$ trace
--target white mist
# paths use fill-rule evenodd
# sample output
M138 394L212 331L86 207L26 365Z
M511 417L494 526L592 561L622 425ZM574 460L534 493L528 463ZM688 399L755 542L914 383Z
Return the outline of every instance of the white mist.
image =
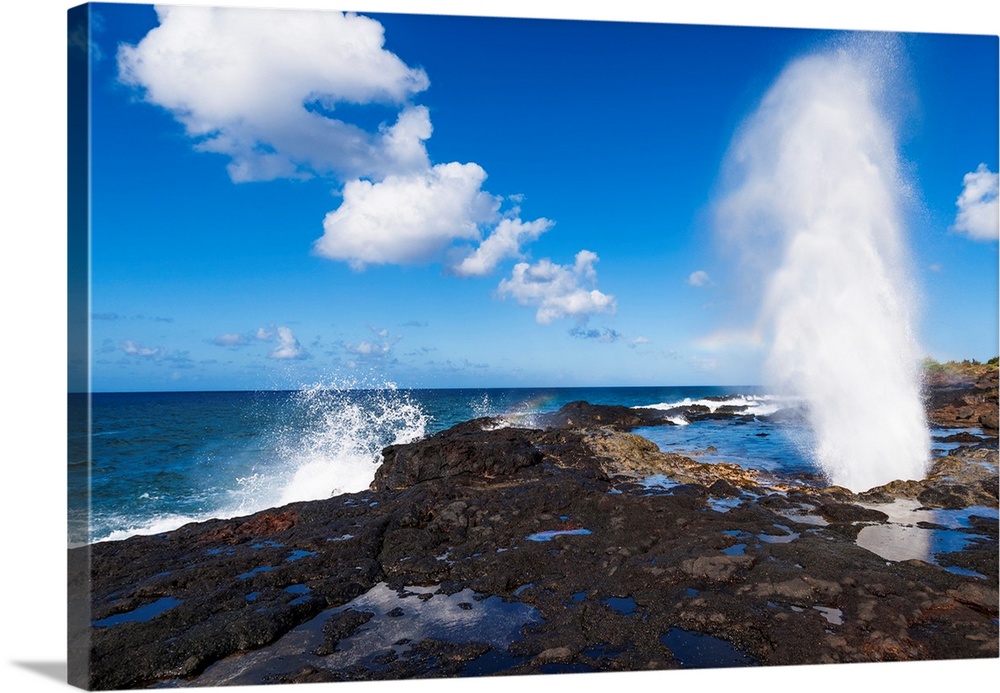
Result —
M766 368L769 384L782 394L803 397L816 441L814 456L831 482L858 492L896 479L923 479L929 462L930 438L922 405L919 349L913 334L915 297L908 275L909 264L900 204L907 189L901 172L894 129L882 105L886 92L880 77L891 72L887 52L848 48L800 59L786 68L734 140L729 162L732 188L720 206L720 228L727 240L739 248L763 285L758 325L769 347Z

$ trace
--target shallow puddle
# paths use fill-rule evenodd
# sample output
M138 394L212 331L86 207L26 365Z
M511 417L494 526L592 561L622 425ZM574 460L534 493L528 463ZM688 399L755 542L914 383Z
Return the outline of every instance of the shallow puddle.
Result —
M681 668L713 668L755 666L759 662L740 652L728 641L706 634L674 627L660 637L660 642L671 651Z
M611 597L602 601L603 604L618 613L627 616L634 615L638 610L638 606L633 597Z
M805 507L797 510L781 510L775 511L780 515L794 522L802 524L807 524L817 526L828 526L828 521L821 516L810 513Z
M275 570L276 566L260 566L249 571L245 573L237 575L237 579L246 580L255 575L260 573L267 572Z
M520 630L525 624L543 621L536 608L517 602L506 602L498 597L483 598L468 588L451 595L438 592L438 586L409 586L398 592L380 582L364 594L342 606L326 610L313 619L290 631L270 646L254 651L231 656L212 665L198 678L190 682L174 681L175 685L206 686L224 684L251 684L263 682L264 677L308 667L336 670L359 665L375 671L385 670L387 662L406 653L414 643L429 639L453 643L479 642L495 648L468 664L461 674L474 675L499 672L523 661L506 653L509 644L521 638ZM323 656L313 653L324 641L323 626L333 617L348 610L373 613L372 617L351 635L339 641L334 653ZM293 586L296 594L302 586Z
M887 523L863 527L856 538L857 545L891 561L900 561L914 559L933 564L955 573L977 577L985 577L973 571L951 566L939 566L936 555L960 551L977 539L987 539L987 537L967 531L972 525L970 518L976 516L996 521L998 517L998 509L985 507L975 507L958 510L930 509L922 508L918 501L901 499L889 504L863 505L890 515ZM918 523L926 523L936 527L918 526Z
M290 554L286 559L286 562L293 562L309 556L315 555L316 552L312 551L304 550L293 550Z
M143 622L148 621L183 602L173 597L165 597L156 601L124 613L113 615L92 623L93 627L108 627L127 622Z
M735 497L719 498L709 497L706 502L711 509L717 512L724 513L738 507L742 504L743 498Z
M547 542L558 536L588 535L592 532L587 529L579 528L581 529L561 530L552 530L535 533L527 536L525 540L537 542Z
M777 544L789 543L799 538L802 534L798 533L792 532L790 528L784 525L775 524L774 527L786 532L782 535L764 534L756 535L757 539L766 543Z
M655 474L646 477L638 482L639 485L648 490L664 491L669 490L681 484L663 474Z
M748 544L740 543L721 550L723 554L731 556L740 556L745 555L745 550Z
M837 625L843 625L843 614L842 610L836 608L820 606L813 606L813 609L819 612L830 624Z

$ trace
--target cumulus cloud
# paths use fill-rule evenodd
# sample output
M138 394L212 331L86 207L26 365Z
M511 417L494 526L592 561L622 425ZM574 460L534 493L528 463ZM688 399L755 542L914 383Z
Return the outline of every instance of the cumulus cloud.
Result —
M522 305L537 305L536 322L547 325L556 319L569 316L584 319L595 313L614 312L617 308L614 296L605 294L593 287L596 283L596 271L593 266L599 259L595 253L583 249L576 256L574 265L570 266L556 264L547 259L531 264L524 262L516 264L511 277L501 281L498 290L500 297L510 295Z
M698 270L691 273L688 278L688 284L695 287L702 287L708 285L711 281L708 273L702 270Z
M996 241L1000 235L1000 228L998 196L1000 189L1000 174L991 172L985 164L981 163L974 172L966 173L963 179L963 190L956 202L958 210L953 228L958 232L963 233L973 240L982 241Z
M120 45L117 56L119 81L136 89L144 101L167 110L182 126L197 150L227 156L229 177L235 182L325 176L341 187L342 204L325 216L322 236L313 243L314 254L348 264L357 272L371 265L442 262L458 277L490 274L506 259L523 259L523 247L553 226L549 219L521 220L519 208L500 215L501 198L482 189L487 174L476 162L432 164L425 146L433 131L429 111L413 99L431 84L424 70L408 66L385 46L384 27L374 19L343 13L179 6L156 8L159 24L137 43ZM588 280L586 268L579 265L562 273L558 264L523 265L506 289L523 303L539 303L538 322L614 309L614 298L577 285ZM275 334L262 328L255 339L270 341ZM385 116L378 128L364 125L374 117ZM506 198L518 205L520 195ZM296 353L279 347L278 353Z
M324 219L324 234L314 245L315 252L324 257L346 261L357 271L367 265L391 263L402 264L430 261L456 240L479 240L479 224L495 219L500 201L480 189L487 173L477 164L448 163L403 175L393 175L378 183L362 180L348 181L343 192L343 204Z
M384 47L384 29L378 21L351 14L231 8L157 6L159 24L136 45L122 44L117 55L120 81L141 90L144 100L169 110L196 142L198 150L228 155L230 178L238 182L333 173L349 176L380 175L387 172L427 167L427 156L423 143L431 134L430 120L425 108L408 106L408 98L430 86L422 69L411 68ZM399 111L395 122L372 133L339 117L338 106L379 104Z
M277 343L276 347L268 353L269 358L281 360L291 360L308 358L308 354L288 327L279 326L276 331Z
M529 222L525 222L518 218L504 218L499 223L473 253L465 257L453 267L453 271L460 276L480 276L490 274L501 261L510 258L519 258L521 254L521 246L535 239L554 225L552 221L542 218Z

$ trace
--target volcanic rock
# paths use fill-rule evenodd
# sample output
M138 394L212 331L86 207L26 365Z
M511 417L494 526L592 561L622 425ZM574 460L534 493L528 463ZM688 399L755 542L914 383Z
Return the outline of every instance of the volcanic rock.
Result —
M622 430L644 414L575 405L549 419L546 429L497 428L497 420L479 419L408 444L388 446L371 490L289 505L242 518L191 524L171 532L72 549L89 553L91 570L90 685L96 689L388 679L435 676L677 668L683 662L667 645L678 632L711 639L741 662L767 665L997 657L997 522L988 511L970 511L965 549L922 559L889 560L855 543L859 529L886 526L889 504L899 499L937 507L997 507L997 449L978 445L951 451L924 480L893 483L861 494L663 452L648 440ZM434 614L447 599L455 626L435 631L432 616L418 616L422 603ZM360 640L391 625L394 635L386 641ZM502 640L476 623L505 623ZM657 487L642 483L653 474L670 481ZM720 664L704 653L695 667ZM829 524L807 521L803 514L820 514ZM377 593L379 608L364 606Z

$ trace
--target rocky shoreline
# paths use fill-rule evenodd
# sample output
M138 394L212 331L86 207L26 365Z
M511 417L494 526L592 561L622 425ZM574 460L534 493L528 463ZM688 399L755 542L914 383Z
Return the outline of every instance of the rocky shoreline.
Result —
M430 677L998 657L997 449L995 377L991 390L930 391L931 419L967 429L971 424L963 397L982 398L981 433L964 432L923 481L899 481L858 494L811 479L784 479L758 471L665 453L630 429L668 424L666 412L574 403L549 416L538 428L511 428L492 418L470 421L411 444L387 447L370 491L293 504L241 518L192 524L168 533L71 549L72 580L92 579L85 640L90 644L89 686L97 689L387 679ZM713 413L690 411L685 415L738 418L745 413L720 407ZM908 548L922 557L884 553Z

